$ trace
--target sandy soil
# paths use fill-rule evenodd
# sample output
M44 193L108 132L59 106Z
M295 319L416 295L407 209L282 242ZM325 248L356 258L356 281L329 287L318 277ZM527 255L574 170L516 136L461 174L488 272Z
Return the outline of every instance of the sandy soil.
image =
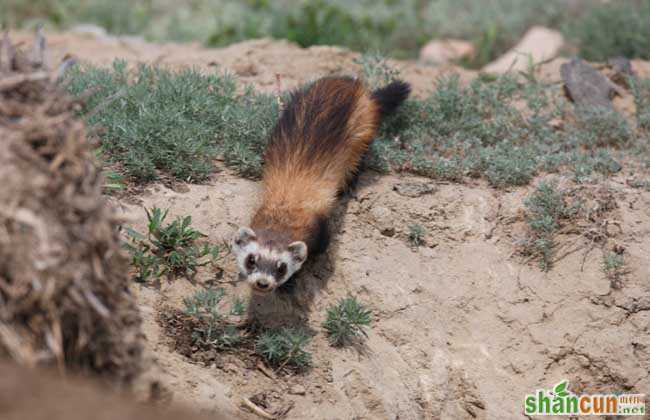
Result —
M193 362L174 351L173 342L158 321L160 312L182 307L182 299L203 285L236 278L233 261L227 257L221 281L212 273L202 271L195 281L164 282L156 287L133 284L145 321L150 367L141 382L142 393L156 380L169 397L203 410L245 415L239 408L241 397L265 397L271 412L285 412L288 419L524 419L522 403L525 394L569 378L571 391L650 391L650 193L628 187L626 181L632 174L625 172L599 186L581 187L595 216L581 221L558 237L561 258L547 274L519 254L517 244L527 234L522 202L533 186L498 192L482 182L469 181L461 186L408 176L381 176L371 172L363 174L356 190L345 198L337 212L332 248L301 275L295 293L251 302L251 310L266 323L288 322L298 324L314 334L310 347L315 367L303 375L270 377L231 354L209 365ZM265 40L251 41L212 51L193 45L151 45L136 40L96 39L87 35L48 35L54 61L67 52L97 63L108 63L115 57L180 66L189 65L208 69L216 64L232 70L245 82L265 90L275 90L277 73L285 89L321 75L358 72L353 53L337 47L299 48L286 42ZM143 193L117 203L139 231L145 230L145 207L169 208L172 216L192 214L193 223L215 243L231 239L238 225L247 223L259 185L221 169L205 184L172 189L152 184ZM374 321L365 346L338 350L329 347L320 326L327 306L351 293L373 309ZM440 74L455 70L399 62L403 74L420 95L430 90ZM620 288L613 288L601 269L603 250L624 247L627 271ZM427 228L426 245L414 249L407 241L408 225L417 222ZM249 293L243 285L224 284L230 295ZM592 231L606 238L592 248ZM563 186L572 187L569 180L560 180ZM463 78L473 74L462 70Z

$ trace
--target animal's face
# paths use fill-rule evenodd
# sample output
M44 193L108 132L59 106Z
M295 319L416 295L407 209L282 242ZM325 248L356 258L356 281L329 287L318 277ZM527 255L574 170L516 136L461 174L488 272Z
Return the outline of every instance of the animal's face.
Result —
M300 268L307 258L307 245L301 241L291 243L285 247L269 247L259 240L255 232L247 227L241 227L238 232L233 242L233 247L240 273L255 292L265 294L271 292L284 283Z

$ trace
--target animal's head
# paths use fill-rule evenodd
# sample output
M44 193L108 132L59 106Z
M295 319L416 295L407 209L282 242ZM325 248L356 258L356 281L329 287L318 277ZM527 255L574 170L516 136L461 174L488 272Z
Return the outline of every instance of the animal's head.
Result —
M295 272L299 270L307 258L307 246L302 240L282 245L282 241L264 241L250 228L241 226L233 242L233 249L241 276L245 278L254 291L263 294L271 292L287 281Z

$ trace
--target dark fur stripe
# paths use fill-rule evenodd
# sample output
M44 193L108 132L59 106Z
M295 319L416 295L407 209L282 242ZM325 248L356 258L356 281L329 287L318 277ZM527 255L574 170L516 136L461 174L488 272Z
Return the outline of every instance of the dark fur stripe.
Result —
M315 229L313 229L311 237L309 240L308 247L310 255L316 255L321 253L325 251L329 245L331 239L330 235L328 219L324 216L317 219Z
M316 161L327 158L344 146L347 136L347 123L356 105L357 98L353 93L361 88L360 82L351 78L339 77L322 78L317 82L292 93L290 101L284 110L273 132L267 150L266 160L272 165L285 159L287 155L295 152L298 142L302 143L301 147L306 151L305 158Z
M379 104L381 116L384 117L393 113L408 97L411 91L411 86L407 82L396 80L384 87L376 90L372 93L372 97Z

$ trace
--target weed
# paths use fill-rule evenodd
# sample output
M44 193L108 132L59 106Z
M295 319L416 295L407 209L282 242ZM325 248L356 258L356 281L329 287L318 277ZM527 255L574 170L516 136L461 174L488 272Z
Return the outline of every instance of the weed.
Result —
M105 181L102 187L104 191L104 193L108 194L125 189L126 188L125 181L123 175L118 172L112 170L108 170L103 172L103 174Z
M246 310L246 305L243 299L238 296L234 296L236 297L233 299L232 306L230 312L230 314L236 316L240 316L244 314Z
M422 225L416 223L408 226L409 230L408 239L410 244L414 247L418 247L424 245L424 240L426 233L426 229Z
M635 100L637 128L650 131L650 79L639 79L635 77L629 77L627 80Z
M286 327L278 329L264 331L258 337L255 344L255 352L264 359L267 363L275 368L280 369L286 366L301 370L307 368L311 363L311 354L304 349L310 343L310 337L301 331Z
M632 139L632 132L625 119L617 112L610 108L596 107L577 109L578 126L575 132L579 142L588 147L623 146Z
M367 309L353 297L348 297L340 300L336 305L330 306L327 310L327 318L323 323L323 327L326 331L329 337L330 344L333 346L341 346L363 336L368 337L363 329L371 323L371 311Z
M624 273L624 263L625 263L623 255L612 252L604 255L603 258L603 270L605 274L610 281L612 285L612 287L619 288L620 286L621 279Z
M199 245L198 240L206 236L205 235L191 227L191 216L180 217L168 224L164 223L169 210L163 211L155 206L152 210L145 209L148 221L146 237L133 229L127 228L127 233L131 241L125 245L131 256L133 266L137 269L136 281L144 282L151 277L159 278L164 275L181 275L190 276L197 272L198 267L213 263L219 258L220 248L206 243Z
M531 195L525 199L524 204L527 210L527 221L530 228L532 237L527 241L525 247L527 252L540 259L540 268L545 271L550 270L554 252L554 234L558 230L560 219L565 218L573 214L577 211L577 207L568 207L565 202L565 192L558 190L556 183L541 181Z
M241 334L234 325L229 325L226 321L224 315L220 312L219 305L226 294L223 289L205 289L197 292L190 298L184 299L185 313L194 318L197 322L194 328L192 339L195 344L205 348L205 346L219 349L232 348L239 344L243 339ZM238 299L232 303L230 313L238 312L242 307L243 303Z

